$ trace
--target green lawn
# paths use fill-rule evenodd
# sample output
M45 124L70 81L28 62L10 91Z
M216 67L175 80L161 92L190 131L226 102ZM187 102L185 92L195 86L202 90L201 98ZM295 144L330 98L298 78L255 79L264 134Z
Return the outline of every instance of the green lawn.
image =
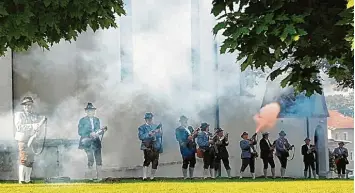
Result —
M209 193L224 193L233 192L237 193L241 192L246 193L266 193L270 192L281 193L354 193L354 180L293 180L289 179L281 180L269 180L259 179L252 181L250 179L236 180L227 180L223 179L213 181L209 180L205 181L201 180L188 181L178 180L168 180L143 182L140 180L123 180L119 182L111 183L84 183L52 184L47 184L40 182L32 184L0 183L0 189L1 193L8 193L12 192L25 193L33 192L34 193L67 193L71 192L94 193L102 193L113 192L122 193L130 192L161 193L192 193L196 192Z

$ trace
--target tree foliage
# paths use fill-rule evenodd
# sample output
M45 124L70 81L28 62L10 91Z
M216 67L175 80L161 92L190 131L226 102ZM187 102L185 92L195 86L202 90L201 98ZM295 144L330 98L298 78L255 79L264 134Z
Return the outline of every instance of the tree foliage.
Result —
M87 30L89 25L95 31L101 28L103 29L118 26L115 22L115 15L121 16L125 13L122 0L1 0L0 5L0 57L9 48L15 51L23 51L28 49L31 45L36 43L43 48L49 49L50 45L57 43L62 39L69 41L77 38L79 34Z
M247 58L241 65L243 71L249 66L253 68L259 68L263 70L268 67L274 70L268 76L272 80L285 72L286 76L281 83L281 87L292 86L298 92L306 91L308 96L315 92L322 93L320 74L319 73L322 68L321 62L325 60L328 65L326 73L331 77L335 79L340 87L348 87L353 88L354 71L353 38L354 29L353 26L353 3L349 3L345 0L213 0L212 14L217 17L218 22L213 29L215 36L220 30L225 39L220 49L220 53L228 53L238 52L237 60L241 60ZM275 64L282 62L287 64L280 67L275 68Z

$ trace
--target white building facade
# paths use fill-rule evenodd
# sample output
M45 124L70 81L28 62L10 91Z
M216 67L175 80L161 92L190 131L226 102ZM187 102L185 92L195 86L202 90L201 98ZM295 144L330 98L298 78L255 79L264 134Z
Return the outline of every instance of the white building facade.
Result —
M148 3L142 10L132 2L130 15L122 21L121 29L102 31L95 34L91 32L83 34L74 44L64 43L56 45L48 53L36 48L26 53L15 53L12 57L10 52L0 60L0 82L2 90L0 96L2 117L1 122L6 124L2 128L6 134L3 140L13 141L12 111L19 109L18 102L25 94L35 97L37 111L48 116L48 139L63 139L78 140L77 129L78 120L84 115L83 109L87 102L93 102L98 109L97 114L103 125L108 125L109 129L103 141L103 165L105 177L140 177L143 155L139 147L140 142L137 137L137 127L143 123L144 112L151 111L155 114L156 121L162 122L164 126L164 152L160 158L160 164L156 175L163 177L180 177L182 161L174 134L174 130L178 125L178 117L183 114L189 117L190 123L196 127L201 122L211 123L211 130L215 127L216 117L216 95L219 99L219 125L230 134L229 153L233 176L238 176L241 164L239 143L241 133L246 131L252 134L255 130L255 124L252 117L261 107L266 87L262 82L256 87L248 89L242 84L244 75L240 71L239 63L235 63L235 54L219 55L215 53L213 36L211 32L214 22L210 12L210 3L200 2L199 6L195 4L171 5L166 6L167 11L158 12L146 18L140 11L150 8ZM294 158L289 161L286 176L303 177L303 160L300 147L304 144L304 140L308 135L312 140L316 135L318 139L319 176L325 177L329 171L328 156L328 137L326 117L310 117L308 121L304 118L281 118L271 132L270 139L276 139L281 129L285 131L290 143L295 145ZM65 146L59 145L47 148L37 159L33 174L35 177L46 178L60 175L75 178L83 178L86 167L86 157L84 152L77 149L77 144ZM185 30L184 26L171 26L159 15L166 12L176 16L169 19L178 23L188 23ZM2 173L0 179L17 179L17 167L11 166L13 170L7 173ZM262 160L256 159L256 176L262 176ZM196 176L202 176L202 161L198 160L196 167ZM151 21L161 17L155 25L145 29L145 19ZM244 89L252 93L256 97L246 97L240 92ZM320 98L313 108L325 110ZM190 10L193 15L203 19L192 18L183 11ZM274 157L276 165L278 174L280 166L278 159ZM191 27L190 21L199 23L198 27ZM130 34L125 38L118 34ZM222 175L226 174L222 166ZM121 75L123 67L125 75ZM195 67L191 69L191 62ZM216 70L216 62L219 66ZM197 7L200 11L196 12Z

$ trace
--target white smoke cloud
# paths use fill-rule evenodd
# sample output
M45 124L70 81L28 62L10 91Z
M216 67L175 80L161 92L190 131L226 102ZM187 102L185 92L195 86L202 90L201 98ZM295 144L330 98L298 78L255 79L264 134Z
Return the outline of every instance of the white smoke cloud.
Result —
M108 125L109 129L103 140L103 155L104 165L108 167L115 167L141 165L142 157L139 147L140 143L137 137L137 127L143 123L144 112L151 111L155 114L156 122L163 122L165 152L160 160L167 162L181 160L173 131L178 125L177 119L183 114L189 117L190 123L196 127L201 122L209 122L214 127L216 95L220 95L221 115L221 126L231 131L231 135L238 139L241 131L246 130L251 131L255 129L252 116L260 107L262 98L265 92L266 83L265 78L259 78L259 85L251 89L245 89L245 80L240 71L240 63L235 62L236 54L218 55L219 71L215 70L214 38L212 31L215 21L210 12L212 6L210 1L200 1L200 18L199 25L200 51L199 90L191 88L193 76L191 66L191 1L187 0L168 1L164 0L148 0L142 1L132 0L132 39L133 53L124 52L133 56L133 81L121 83L121 75L120 38L120 31L128 29L122 24L119 29L102 30L95 33L91 31L81 35L75 43L62 42L52 47L50 51L43 51L37 47L33 47L30 51L24 54L16 54L14 63L15 77L15 96L17 104L22 97L28 95L34 96L37 111L48 116L48 138L55 139L69 139L78 140L77 127L79 119L84 116L84 108L88 102L92 102L98 108L97 115L101 120L102 125ZM65 170L71 175L78 177L71 172L81 164L86 166L86 160L84 152L79 156L77 150L67 150L68 163L65 163ZM243 88L256 97L241 97ZM218 36L217 41L220 46L223 38ZM216 80L218 80L218 93L216 89ZM16 106L18 111L21 106Z
M248 123L252 123L251 115L255 112L258 106L240 96L241 78L239 64L235 63L236 55L228 55L218 56L219 72L216 72L216 56L214 50L214 38L212 31L215 21L210 12L212 4L206 1L200 1L199 11L200 15L199 27L200 49L199 90L192 89L191 48L191 2L187 0L171 1L156 0L152 1L132 1L132 31L133 53L127 53L133 56L133 82L121 83L120 30L126 30L123 24L120 29L101 30L95 33L89 31L81 35L75 43L63 42L52 47L50 51L43 51L36 47L26 54L16 54L15 61L15 95L17 100L28 94L36 97L36 108L39 112L48 116L48 138L74 139L78 141L77 128L78 121L84 114L83 109L87 102L93 102L98 109L97 114L103 125L108 125L109 129L103 141L103 150L104 162L105 166L128 166L141 164L141 154L137 137L137 127L143 123L144 112L151 111L156 115L156 122L164 123L164 141L166 153L162 160L169 161L175 161L180 158L174 134L174 129L178 125L177 121L179 116L183 114L190 118L190 123L197 127L200 122L209 122L214 127L216 95L221 96L221 123L222 127L231 127L222 120L235 119L235 115L245 122L244 116L249 116ZM69 172L71 168L69 163L66 167ZM218 93L215 87L218 79ZM220 46L221 38L216 39ZM86 165L85 157L81 164ZM253 107L247 109L248 104ZM245 128L252 128L243 124Z

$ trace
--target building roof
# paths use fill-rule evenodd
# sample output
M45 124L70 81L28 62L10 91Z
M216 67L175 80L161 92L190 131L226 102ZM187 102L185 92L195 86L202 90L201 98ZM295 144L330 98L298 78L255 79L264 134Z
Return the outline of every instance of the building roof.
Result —
M329 110L329 116L327 121L328 127L336 129L345 128L354 128L354 118L346 116L342 114L335 110Z
M349 144L353 143L351 141L343 140L337 140L330 138L329 140L328 138L328 143L332 143L337 144L340 142L344 142L344 144L346 144L351 143Z

